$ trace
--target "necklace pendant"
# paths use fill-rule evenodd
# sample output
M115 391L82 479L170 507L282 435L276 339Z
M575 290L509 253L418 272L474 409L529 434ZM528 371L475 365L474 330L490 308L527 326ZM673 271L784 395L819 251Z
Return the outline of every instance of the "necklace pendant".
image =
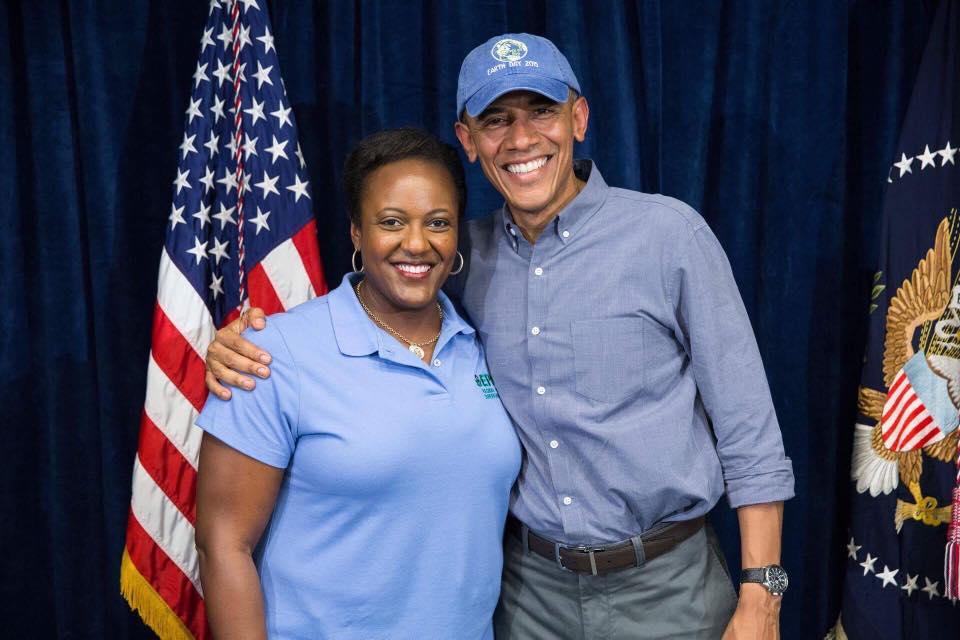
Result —
M424 358L425 353L423 349L419 345L413 344L409 344L409 350L420 359Z

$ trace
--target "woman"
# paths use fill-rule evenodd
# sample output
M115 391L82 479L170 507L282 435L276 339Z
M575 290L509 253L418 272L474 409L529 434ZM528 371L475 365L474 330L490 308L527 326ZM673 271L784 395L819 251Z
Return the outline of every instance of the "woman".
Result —
M356 258L363 260L330 294L273 317L256 338L273 356L271 377L226 403L211 396L197 423L205 430L200 456L196 535L208 618L214 636L228 638L492 638L491 618L498 598L502 558L502 534L510 488L520 467L520 448L508 418L492 388L478 337L439 289L454 266L463 267L457 251L458 222L465 204L465 174L454 149L423 131L404 129L380 132L362 141L347 159L344 178Z

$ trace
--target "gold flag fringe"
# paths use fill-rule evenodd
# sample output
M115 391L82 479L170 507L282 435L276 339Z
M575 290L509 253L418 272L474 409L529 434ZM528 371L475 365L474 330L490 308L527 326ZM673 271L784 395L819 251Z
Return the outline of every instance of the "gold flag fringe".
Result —
M848 640L848 637L844 630L840 616L839 616L836 624L827 634L823 640Z
M138 613L146 624L163 640L194 640L194 637L180 618L159 595L137 569L130 558L126 549L124 549L120 571L120 591L130 607Z

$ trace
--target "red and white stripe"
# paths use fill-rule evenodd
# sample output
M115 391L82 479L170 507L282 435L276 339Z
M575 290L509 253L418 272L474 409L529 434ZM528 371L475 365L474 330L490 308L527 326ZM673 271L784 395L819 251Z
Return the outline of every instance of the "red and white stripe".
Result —
M195 495L198 457L202 432L194 423L206 399L203 356L215 333L214 322L200 296L164 250L161 258L144 408L141 418L139 447L133 473L133 487L126 545L132 562L196 638L208 638L194 539L196 515ZM326 292L316 239L316 225L312 220L293 236L276 247L249 272L251 305L264 307L268 313L282 311Z
M942 433L938 425L934 420L915 391L905 371L901 370L895 377L889 390L882 417L882 438L885 446L892 451L910 451L923 447Z

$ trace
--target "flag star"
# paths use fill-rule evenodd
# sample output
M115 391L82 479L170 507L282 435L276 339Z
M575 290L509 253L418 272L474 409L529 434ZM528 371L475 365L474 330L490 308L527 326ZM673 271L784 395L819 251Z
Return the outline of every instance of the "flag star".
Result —
M258 205L257 207L257 216L250 219L250 222L257 225L256 234L257 236L262 229L270 230L267 220L271 213L270 211L263 212Z
M926 586L920 590L928 594L930 601L936 596L940 596L938 588L939 581L931 582L928 577L924 577Z
M217 266L221 259L229 259L227 249L229 242L225 240L222 244L215 236L213 239L214 247L208 252L215 257Z
M218 296L224 294L224 291L222 285L223 280L223 276L212 275L211 282L209 286L210 290L212 291L213 299L216 300Z
M305 162L301 147L298 140L296 154L295 154L298 158L302 169L305 168Z
M260 40L264 45L265 50L264 53L269 53L272 48L275 52L274 39L268 28L265 28L264 35L256 38L259 42Z
M882 588L885 588L889 584L894 585L898 584L895 578L899 570L892 570L885 564L883 572L877 573L875 577L882 580Z
M262 84L265 82L268 84L273 85L273 83L269 76L270 72L272 69L272 65L265 68L261 65L259 59L257 62L258 72L252 75L257 79L258 84L257 85L258 90L262 88Z
M943 149L937 152L941 157L941 166L945 166L947 162L955 165L954 158L958 148L951 148L949 140Z
M215 181L223 185L228 195L232 190L237 188L237 182L235 174L226 167L224 167L224 177Z
M250 155L258 155L256 148L258 137L250 138L248 134L244 134L245 138L245 141L242 147L245 155L244 160L249 160Z
M198 98L196 101L190 100L190 103L185 113L189 116L188 120L188 124L191 123L194 117L198 117L202 118L203 116L199 108L203 98Z
M210 190L214 189L214 173L208 165L205 169L205 175L200 179L200 183L204 184L204 195Z
M856 560L858 551L862 548L862 545L855 545L854 537L851 537L850 542L847 546L848 552L848 556L852 559Z
M295 184L285 188L295 193L295 202L298 202L301 196L305 196L309 199L311 198L307 192L308 181L301 182L299 176L300 175L295 175Z
M246 80L245 75L245 71L246 63L242 63L238 68L237 74L236 74L240 82L245 82Z
M214 96L214 104L211 108L211 112L215 115L215 124L220 120L218 119L225 117L223 109L225 102L218 96Z
M198 266L203 258L208 258L206 248L207 242L201 243L198 237L195 236L195 244L193 248L186 251L186 252L195 256L196 263Z
M244 109L243 112L248 114L251 116L252 120L251 126L255 126L259 118L266 120L266 116L264 114L264 102L258 102L255 97L252 100L252 105L249 109Z
M219 221L221 225L221 231L225 228L227 223L230 223L236 225L236 222L233 218L233 214L235 207L226 208L223 202L220 202L220 210L212 216Z
M923 154L916 156L916 159L920 160L921 164L920 169L922 170L928 166L936 167L935 162L935 158L937 154L930 151L929 145L925 145L925 149Z
M237 151L237 142L235 136L230 136L229 141L226 146L230 152L231 159L235 156Z
M193 143L196 137L196 134L192 135L188 137L185 131L183 140L179 148L183 154L183 159L186 159L189 153L198 153Z
M217 57L217 70L213 71L213 75L219 80L218 86L222 86L222 84L230 79L230 67L223 64L221 60ZM221 100L221 111L223 102Z
M205 29L203 34L201 43L202 47L201 51L204 51L207 46L216 46L211 36L213 31L213 27L209 29ZM211 13L213 9L211 4Z
M201 202L200 207L196 213L191 216L200 220L201 229L204 229L206 224L210 222L210 214L211 206L202 204Z
M209 9L209 14L212 15L212 13L216 10L220 8L220 0L210 0Z
M229 46L233 39L232 31L227 24L223 24L222 31L217 37L217 39L222 41L226 49Z
M872 557L868 551L865 561L858 564L864 568L864 577L868 573L875 573L874 563L876 562L878 558Z
M171 212L168 218L171 223L171 230L175 228L177 224L187 224L182 214L186 205L176 208L173 203L171 206Z
M250 26L241 26L238 36L239 44L239 51L242 51L244 46L252 45L252 41L250 38Z
M911 166L914 158L907 158L903 152L901 161L894 163L894 164L900 171L899 177L903 177L907 173L912 173Z
M275 185L279 178L279 174L275 177L270 177L268 173L264 170L264 176L262 180L254 185L263 191L262 199L266 199L270 192L279 195L279 193Z
M900 589L907 591L907 597L912 596L913 591L918 590L917 582L919 577L919 575L910 576L909 573L906 582Z
M248 11L251 6L256 10L260 10L256 0L238 0L243 4L244 8L244 14Z
M279 141L277 140L276 136L272 136L273 145L265 149L272 155L272 164L275 164L276 160L281 156L285 159L289 159L284 150L289 140Z
M242 185L241 190L241 194L243 194L252 191L250 184L250 175L248 172L244 171L241 177L241 183Z
M213 131L211 130L209 138L207 142L203 146L207 148L211 158L218 153L219 136L214 135Z
M177 188L176 194L178 195L184 187L188 189L192 188L188 181L188 178L190 171L186 170L181 173L179 169L177 169L177 177L173 183Z
M284 109L281 102L278 109L269 114L272 115L278 119L278 129L282 129L283 125L292 125L289 115L291 111L291 108Z
M205 63L201 66L198 60L196 71L195 69L193 76L195 83L195 88L199 86L201 82L210 80L205 71L209 63Z

